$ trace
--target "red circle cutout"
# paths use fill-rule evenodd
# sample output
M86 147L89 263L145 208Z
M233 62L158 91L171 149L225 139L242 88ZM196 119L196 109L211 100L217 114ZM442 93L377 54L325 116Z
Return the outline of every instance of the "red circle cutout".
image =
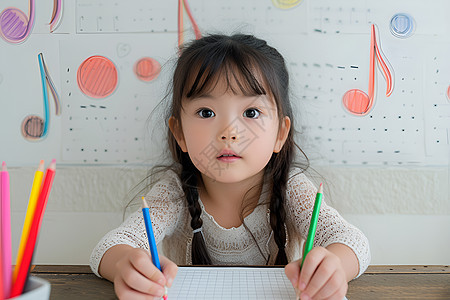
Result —
M160 72L161 68L159 62L152 58L148 57L144 57L137 61L135 65L134 66L134 71L136 75L141 81L145 81L148 82L153 80L156 79Z
M95 98L104 98L113 93L117 86L118 78L117 70L113 62L107 58L102 56L91 56L80 65L77 72L77 82L81 91L88 96Z
M342 100L345 107L350 113L357 115L363 115L367 113L370 108L369 105L370 103L368 95L364 92L358 89L351 89L345 93Z

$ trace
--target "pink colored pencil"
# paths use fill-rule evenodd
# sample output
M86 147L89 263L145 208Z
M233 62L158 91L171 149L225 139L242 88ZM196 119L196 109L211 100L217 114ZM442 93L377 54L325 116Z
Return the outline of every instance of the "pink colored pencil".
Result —
M4 292L3 285L3 274L2 259L0 259L0 299L3 299ZM0 242L0 258L2 254L1 247L2 249L1 243L1 239Z
M0 299L4 299L4 291L3 284L4 286L3 279L3 272L2 255L2 240L0 237ZM1 219L2 221L1 211L2 193L1 195L2 188L1 183L0 184L0 234L2 234L1 229ZM0 182L1 182L1 172L0 174Z
M1 237L2 259L3 275L2 273L3 281L3 296L6 300L10 295L11 285L12 269L11 265L12 261L11 230L10 205L9 175L7 171L6 164L5 162L2 163L1 180Z

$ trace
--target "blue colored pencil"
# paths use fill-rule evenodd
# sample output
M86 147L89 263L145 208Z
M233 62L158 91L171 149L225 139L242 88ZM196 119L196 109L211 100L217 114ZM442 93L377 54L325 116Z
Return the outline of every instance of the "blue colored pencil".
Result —
M142 209L145 225L147 235L149 244L152 261L155 266L161 271L162 271L160 264L156 243L153 230L150 216L149 211L149 207L144 197L142 197Z
M142 197L142 209L146 231L148 239L150 250L152 261L155 266L162 272L162 269L160 263L155 239L149 212L149 207L145 199L145 197ZM162 299L167 300L168 298L167 294L168 290L166 286L165 287L165 293L162 298Z

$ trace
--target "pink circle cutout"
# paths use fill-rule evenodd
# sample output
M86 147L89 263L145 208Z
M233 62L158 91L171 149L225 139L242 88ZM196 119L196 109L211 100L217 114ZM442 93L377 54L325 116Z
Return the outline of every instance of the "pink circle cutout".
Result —
M357 115L363 115L367 113L370 108L369 105L370 103L368 95L364 92L358 89L351 89L345 93L342 100L343 102L344 107L351 113Z
M117 70L113 62L107 58L102 56L91 56L80 65L77 72L77 82L81 91L88 96L95 98L104 98L113 93L117 86L118 80L118 75Z
M134 71L136 75L141 81L145 81L148 82L153 80L156 79L160 72L161 68L159 62L152 58L148 57L144 57L137 61L135 65L134 66Z

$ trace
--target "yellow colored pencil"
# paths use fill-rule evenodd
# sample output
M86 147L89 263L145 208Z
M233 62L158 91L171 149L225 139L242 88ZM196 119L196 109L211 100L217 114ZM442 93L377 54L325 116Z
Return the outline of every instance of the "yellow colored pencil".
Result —
M44 172L44 162L45 161L41 160L38 168L35 174L33 182L29 200L25 219L23 227L18 251L16 261L16 265L14 269L13 276L13 284L17 277L19 269L24 253L25 247L30 231L32 222L36 207L37 201L39 196L43 178Z

